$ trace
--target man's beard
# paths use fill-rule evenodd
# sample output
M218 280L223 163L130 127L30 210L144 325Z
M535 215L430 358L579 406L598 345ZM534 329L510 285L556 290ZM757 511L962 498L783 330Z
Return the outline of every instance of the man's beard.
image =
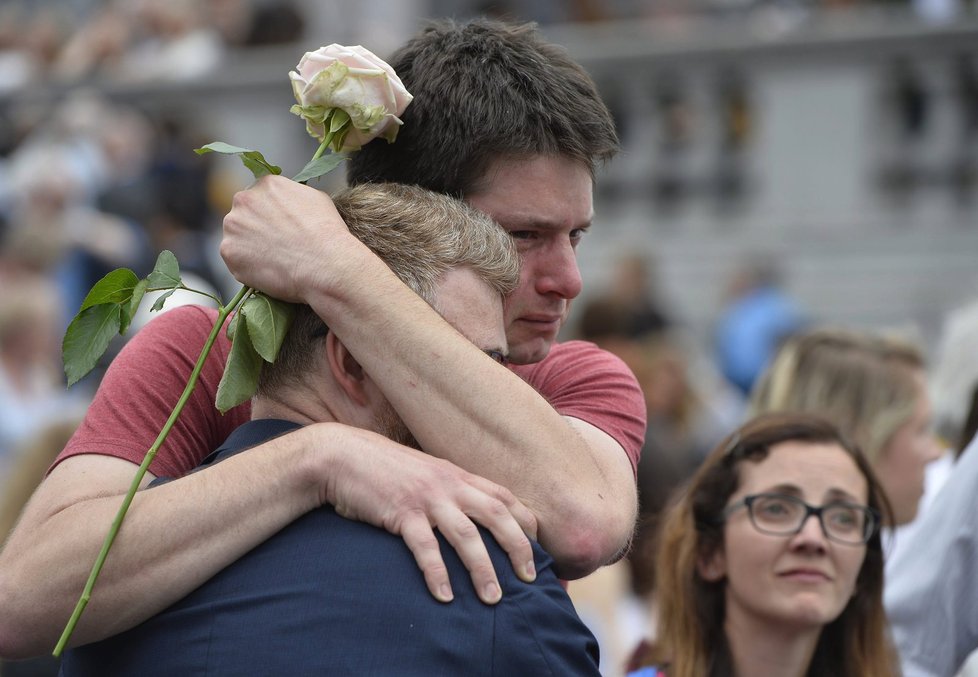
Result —
M395 442L415 449L422 450L421 447L402 419L397 413L389 402L385 402L381 409L376 413L375 418L376 428L378 432Z

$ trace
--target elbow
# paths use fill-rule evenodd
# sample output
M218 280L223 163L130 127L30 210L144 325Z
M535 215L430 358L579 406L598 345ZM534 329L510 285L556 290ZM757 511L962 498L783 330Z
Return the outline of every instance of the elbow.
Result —
M13 661L34 658L50 652L55 644L52 643L39 643L36 636L30 634L17 626L15 618L4 618L0 623L0 660L6 660Z
M14 614L9 613L9 607L4 598L0 597L0 607L5 610L0 619L0 660L20 660L33 657L43 652L28 644L26 635L18 625L17 620Z
M575 525L568 525L549 551L554 560L554 568L557 575L564 580L573 580L587 576L601 567L617 560L628 548L634 529L635 512L631 511L627 514L620 514L601 520L581 520Z
M26 659L36 655L28 650L21 642L14 628L10 627L6 622L0 623L0 659L5 661Z
M31 601L22 594L17 594L17 586L11 582L9 573L0 568L0 607L3 611L0 615L0 660L22 660L42 655L54 646L44 642L38 633L31 632L31 619L23 613L25 603L30 605Z

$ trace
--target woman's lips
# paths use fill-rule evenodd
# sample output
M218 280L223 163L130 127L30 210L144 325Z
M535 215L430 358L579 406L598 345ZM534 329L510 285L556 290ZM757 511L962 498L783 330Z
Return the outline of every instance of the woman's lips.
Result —
M779 577L800 582L808 582L812 583L828 581L832 579L826 573L816 569L800 568L785 571L778 574Z

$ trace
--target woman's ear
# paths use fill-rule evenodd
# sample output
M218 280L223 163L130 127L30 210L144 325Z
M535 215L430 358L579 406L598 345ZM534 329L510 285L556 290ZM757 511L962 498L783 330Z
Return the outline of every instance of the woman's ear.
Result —
M708 582L717 582L723 579L726 575L726 565L722 547L717 549L710 556L700 556L697 561L697 571L701 578Z
M369 401L365 389L365 381L367 377L361 366L333 331L329 331L325 340L326 357L332 375L337 384L352 401L361 406L367 406Z

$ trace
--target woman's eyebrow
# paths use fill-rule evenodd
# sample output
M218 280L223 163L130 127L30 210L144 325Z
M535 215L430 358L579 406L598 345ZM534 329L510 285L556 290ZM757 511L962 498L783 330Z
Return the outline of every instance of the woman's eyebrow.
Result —
M862 503L861 499L857 498L854 494L842 488L834 487L826 491L824 495L824 502L832 502L843 501L853 503ZM782 483L764 489L757 493L772 493L800 497L804 494L803 490L797 485L789 483Z
M861 503L863 502L850 492L839 488L833 488L826 492L826 499L833 501L838 501L840 500L853 503Z
M794 496L800 496L802 493L801 489L796 485L788 483L782 483L770 487L758 493L769 493L784 494Z

